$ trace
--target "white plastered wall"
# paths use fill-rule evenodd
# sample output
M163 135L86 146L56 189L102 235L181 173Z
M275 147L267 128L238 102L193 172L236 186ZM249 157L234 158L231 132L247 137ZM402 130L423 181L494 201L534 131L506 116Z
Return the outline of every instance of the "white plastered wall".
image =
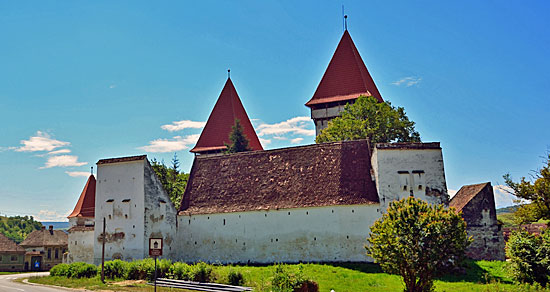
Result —
M381 207L385 210L391 201L398 200L411 195L411 190L413 196L434 204L443 204L448 205L449 197L447 192L442 153L441 149L381 149L375 148L372 157L371 161L374 172Z
M178 216L178 253L175 258L188 262L203 261L218 263L249 263L300 262L356 262L373 261L365 253L364 246L372 224L381 216L378 204L368 205L337 206L302 208L279 210L241 212Z
M94 264L100 263L102 252L101 236L103 225L103 218L106 218L106 227L107 239L105 250L105 259L121 258L125 260L139 259L143 258L145 248L144 243L144 172L144 160L135 161L103 164L98 164L97 176L95 208L94 252Z

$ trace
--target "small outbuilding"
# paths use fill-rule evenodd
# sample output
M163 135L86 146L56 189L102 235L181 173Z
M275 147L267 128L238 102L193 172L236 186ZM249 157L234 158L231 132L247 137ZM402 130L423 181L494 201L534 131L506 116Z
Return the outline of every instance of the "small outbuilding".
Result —
M4 234L0 233L0 271L4 272L7 271L24 271L24 265L25 249L19 246L14 242L5 236Z

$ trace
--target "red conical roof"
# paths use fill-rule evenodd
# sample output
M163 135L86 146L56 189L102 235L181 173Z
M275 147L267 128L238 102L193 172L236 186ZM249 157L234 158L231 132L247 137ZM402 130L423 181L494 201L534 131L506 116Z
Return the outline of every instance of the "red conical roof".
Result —
M305 105L310 107L315 105L324 103L351 100L355 99L361 95L374 96L382 103L383 100L360 55L352 40L348 31L346 30L343 35L315 93L311 99Z
M73 211L67 218L78 217L89 217L93 218L95 215L95 200L96 184L96 180L94 176L90 175L86 184L75 207Z
M230 144L229 136L236 119L239 120L245 134L249 141L249 147L253 150L263 150L263 149L253 127L241 102L236 90L230 78L229 77L215 105L196 145L190 152L196 153L226 149L225 143Z

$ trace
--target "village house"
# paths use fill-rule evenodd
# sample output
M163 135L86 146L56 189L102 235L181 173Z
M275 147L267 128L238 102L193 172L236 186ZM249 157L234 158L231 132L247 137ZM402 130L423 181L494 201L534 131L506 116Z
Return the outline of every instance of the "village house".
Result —
M0 233L0 272L13 271L23 271L25 267L24 265L25 255L25 249L19 246L14 242L5 236L4 234Z
M93 263L98 264L101 258L101 245L105 236L105 259L140 259L148 256L148 237L164 238L163 257L189 262L200 261L227 263L322 262L359 262L372 261L365 253L364 246L372 224L384 213L390 202L411 196L419 198L433 204L449 204L441 146L439 142L419 143L377 143L373 145L367 140L332 142L264 151L229 76L196 145L191 152L196 154L179 210L176 210L144 155L99 160L95 193L94 232L92 240L80 245L93 247ZM332 118L339 116L345 103L352 103L361 95L373 96L382 102L382 97L346 29L314 95L307 103L318 134ZM226 148L235 119L239 119L253 151L221 155ZM482 236L485 228L494 234L493 225L480 225L474 236ZM69 258L75 258L81 253L75 246L70 245ZM473 208L472 212L481 212L490 206L491 200L481 208ZM103 222L106 222L106 234L102 233ZM82 194L87 193L88 183ZM70 231L76 235L77 228Z
M58 230L54 230L51 224L47 230L43 225L41 230L36 230L30 233L23 242L19 245L26 250L25 259L25 270L41 271L45 271L58 264L62 263L63 255L68 249L68 236L64 231Z

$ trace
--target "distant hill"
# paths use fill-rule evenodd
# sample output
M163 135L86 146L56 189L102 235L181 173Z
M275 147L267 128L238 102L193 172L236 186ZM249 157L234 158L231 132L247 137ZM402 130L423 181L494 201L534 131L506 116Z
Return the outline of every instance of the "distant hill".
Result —
M515 205L513 206L512 206L501 208L496 209L497 216L499 214L511 213L514 213L519 207L521 205Z
M22 242L26 237L30 233L35 230L40 230L43 225L39 222L34 220L33 216L18 216L8 217L0 216L0 232L10 239L18 243Z
M67 230L69 227L69 222L49 222L43 221L45 222L41 222L43 226L44 226L48 229L51 224L55 230Z

